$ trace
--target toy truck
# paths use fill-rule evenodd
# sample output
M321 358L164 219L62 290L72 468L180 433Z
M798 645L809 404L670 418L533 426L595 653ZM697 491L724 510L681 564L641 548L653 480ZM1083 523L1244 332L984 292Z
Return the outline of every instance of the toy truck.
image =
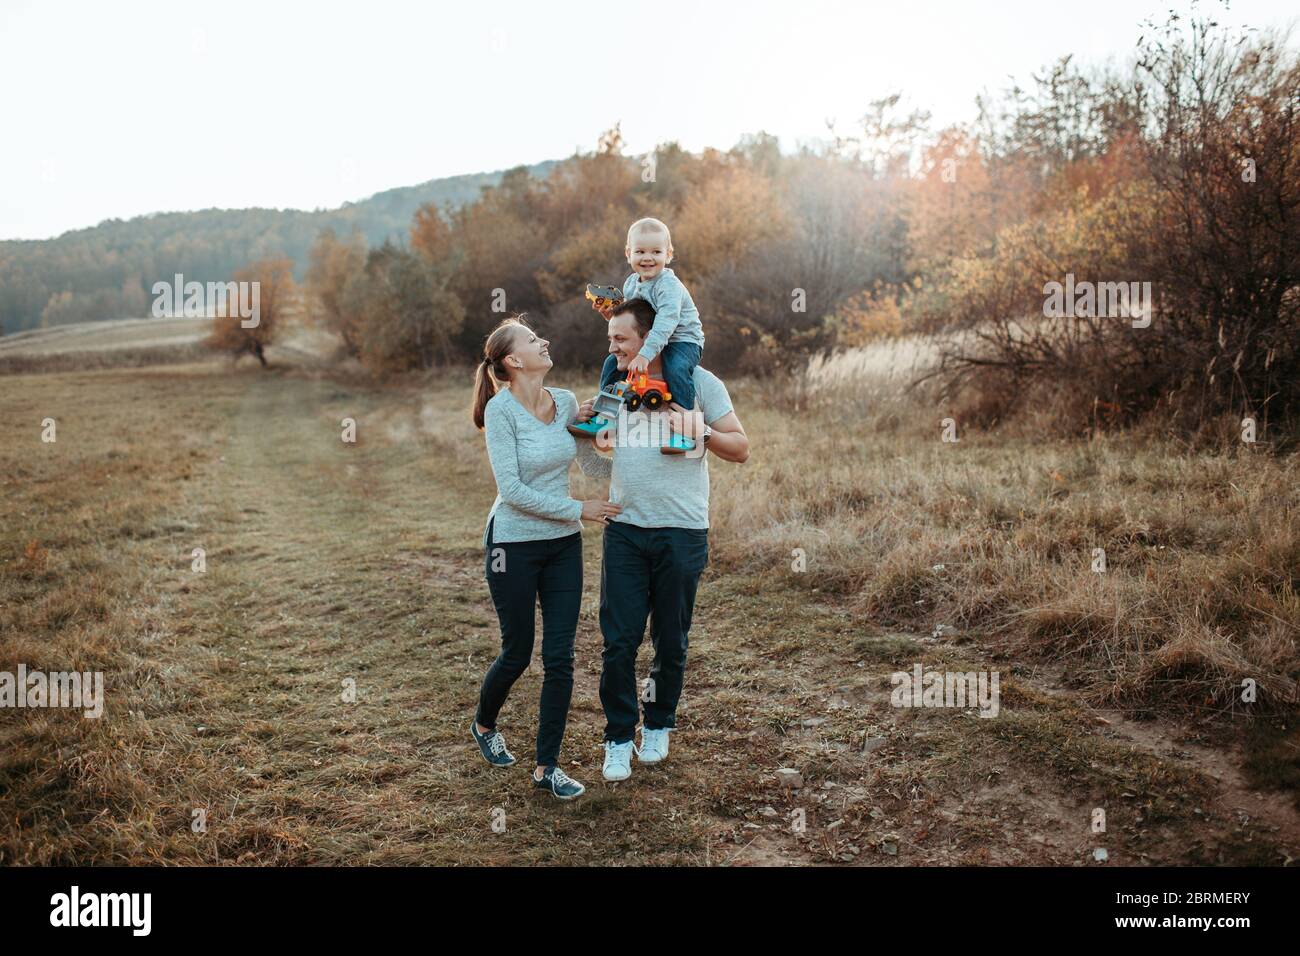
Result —
M587 284L585 297L592 302L593 308L599 311L617 306L623 302L623 296L620 290L611 286L602 286L594 284Z
M642 372L612 384L600 392L593 406L595 415L612 421L618 418L620 407L625 406L630 413L644 407L648 411L657 410L673 398L665 381L650 377L648 373Z

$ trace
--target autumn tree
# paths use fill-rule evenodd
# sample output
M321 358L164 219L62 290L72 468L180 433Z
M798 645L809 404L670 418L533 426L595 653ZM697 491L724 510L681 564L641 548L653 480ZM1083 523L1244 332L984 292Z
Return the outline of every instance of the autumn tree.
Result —
M417 254L389 243L369 252L364 269L350 280L343 294L344 308L357 318L360 337L360 358L363 365L378 374L428 368L440 362L449 362L455 355L453 341L464 320L464 310L455 294L448 289L446 273Z
M467 318L455 340L461 355L472 356L482 345L483 339L506 312L532 311L543 299L538 284L538 272L544 268L550 251L542 217L539 213L541 185L521 167L506 173L498 185L483 190L480 200L455 210L451 222L457 259L448 287L464 307Z
M448 263L452 256L454 249L453 235L449 224L441 211L434 204L426 204L417 210L410 227L410 243L411 249L421 255L429 263L439 265Z
M349 280L361 273L366 261L367 250L364 238L354 231L347 241L339 240L331 228L322 231L309 250L309 264L306 275L307 289L311 312L324 327L338 335L348 355L355 356L360 353L360 338L359 317L344 307L343 294Z
M260 260L235 273L232 280L239 285L241 292L236 298L217 303L218 313L205 346L216 351L230 353L236 360L245 353L255 355L263 366L268 366L263 349L274 341L297 295L297 289L292 276L293 264L289 258L279 257ZM251 315L244 315L242 307L246 304L251 305Z
M1196 19L1184 24L1172 15L1163 30L1140 44L1139 75L1150 95L1149 124L1155 133L1142 141L1146 168L1161 215L1158 232L1132 238L1137 266L1161 291L1158 354L1167 373L1154 386L1170 391L1192 425L1212 416L1294 419L1300 412L1300 56L1284 38L1268 34L1234 36L1214 23Z

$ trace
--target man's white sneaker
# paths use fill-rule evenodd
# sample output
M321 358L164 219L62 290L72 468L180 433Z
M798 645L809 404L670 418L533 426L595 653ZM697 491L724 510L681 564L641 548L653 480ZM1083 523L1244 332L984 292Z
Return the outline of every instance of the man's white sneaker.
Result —
M631 773L630 761L634 743L630 740L624 743L615 743L607 740L604 745L606 753L602 774L605 780L612 781L620 781L628 778Z
M638 760L643 763L658 763L668 756L670 728L658 729L649 729L641 727L642 741L638 751Z

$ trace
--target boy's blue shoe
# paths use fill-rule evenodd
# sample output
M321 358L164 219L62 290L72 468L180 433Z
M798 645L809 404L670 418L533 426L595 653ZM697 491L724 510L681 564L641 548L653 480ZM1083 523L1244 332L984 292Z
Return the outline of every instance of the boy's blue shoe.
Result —
M477 729L477 720L471 722L471 733L485 759L495 767L507 767L512 765L517 761L508 751L503 737L499 731L492 730L485 734L480 733Z
M660 447L661 453L670 455L677 454L684 454L685 452L694 450L695 446L695 442L677 433L672 433L668 442Z
M567 430L576 437L594 439L602 430L611 426L611 422L607 419L600 416L595 416L585 422L574 422L567 425Z
M548 767L543 772L541 779L537 778L534 770L533 783L535 788L548 790L557 798L561 800L571 800L581 795L585 790L584 786L571 778L557 767Z

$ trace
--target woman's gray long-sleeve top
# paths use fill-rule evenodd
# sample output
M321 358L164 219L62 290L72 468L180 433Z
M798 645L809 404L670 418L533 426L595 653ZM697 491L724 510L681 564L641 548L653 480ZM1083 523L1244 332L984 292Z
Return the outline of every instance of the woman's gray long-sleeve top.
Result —
M572 391L547 387L555 402L555 418L545 425L519 403L507 387L500 390L486 404L484 417L487 450L499 493L488 516L494 544L560 538L581 530L582 502L569 496L569 467L576 456L584 475L607 479L611 474L612 461L596 452L591 442L576 440L565 427L575 419L579 405ZM488 532L485 526L484 545L488 545Z

